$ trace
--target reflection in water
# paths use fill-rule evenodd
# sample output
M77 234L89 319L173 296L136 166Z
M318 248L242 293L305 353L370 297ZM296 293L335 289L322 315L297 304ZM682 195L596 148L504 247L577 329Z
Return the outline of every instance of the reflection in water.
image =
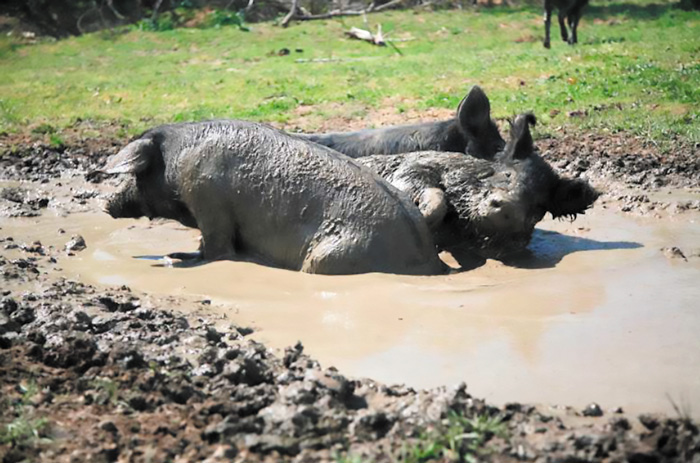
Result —
M226 316L233 322L258 328L254 336L279 349L301 340L309 353L326 365L339 367L345 374L424 387L467 381L473 394L498 402L513 400L581 405L595 399L605 407L620 405L632 411L671 410L665 394L687 397L697 414L700 410L700 376L687 373L700 371L700 316L696 309L700 288L700 258L673 265L659 252L660 247L673 246L694 250L700 242L699 214L685 214L682 221L635 220L596 209L573 223L554 221L542 222L533 239L528 257L502 262L487 260L470 271L443 276L417 277L377 274L330 277L304 274L242 262L217 262L171 269L163 257L177 250L197 249L199 232L168 222L113 220L105 215L76 215L66 218L15 219L3 223L3 232L20 241L35 241L62 247L69 234L80 233L85 237L89 248L73 257L58 260L67 276L88 282L130 286L135 290L210 299L213 304L206 309ZM66 229L66 235L57 235L58 228Z

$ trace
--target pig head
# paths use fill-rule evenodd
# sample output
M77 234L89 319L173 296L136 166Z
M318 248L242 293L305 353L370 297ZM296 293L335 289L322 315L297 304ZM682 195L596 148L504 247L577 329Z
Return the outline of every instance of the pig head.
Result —
M572 219L590 208L600 194L584 180L560 177L537 153L529 128L536 122L533 114L524 114L517 117L511 128L510 138L503 150L496 154L492 162L459 154L430 151L390 156L371 156L358 160L377 172L398 188L406 192L419 207L430 227L439 248L448 249L453 246L469 246L487 257L497 257L521 250L529 244L535 225L549 212L554 218L567 217Z

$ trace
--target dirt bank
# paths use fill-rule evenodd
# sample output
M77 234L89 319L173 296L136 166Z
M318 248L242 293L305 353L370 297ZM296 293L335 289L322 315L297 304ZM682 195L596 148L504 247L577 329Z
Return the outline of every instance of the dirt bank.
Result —
M647 462L700 460L700 432L689 418L652 415L629 416L622 411L604 410L593 404L585 409L509 404L497 408L471 396L465 385L419 391L403 386L383 385L368 379L351 379L305 355L300 344L279 353L249 339L250 329L231 325L208 311L210 301L183 297L161 297L135 292L126 287L98 287L62 278L61 265L83 252L72 236L60 235L69 248L16 239L0 228L2 286L0 309L0 456L3 462L36 461L429 461L463 461L474 457L481 461L620 461ZM667 201L648 197L662 187L698 189L700 180L697 147L678 144L678 149L666 154L631 137L564 136L539 142L540 149L555 166L573 175L585 175L607 192L600 205L651 216L663 208L667 213L680 214L699 205L672 194ZM90 173L119 148L114 140L79 143L58 148L5 137L0 143L0 177L17 182L0 191L1 227L17 216L40 216L48 210L61 216L99 208L100 196L114 186L115 180Z

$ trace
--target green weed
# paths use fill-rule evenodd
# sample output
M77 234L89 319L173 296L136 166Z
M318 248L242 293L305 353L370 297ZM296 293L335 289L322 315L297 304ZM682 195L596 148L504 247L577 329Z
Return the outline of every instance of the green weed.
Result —
M118 391L119 387L118 383L108 378L104 378L100 377L95 379L92 383L92 386L97 390L103 391L106 395L108 400L111 404L116 405L118 401Z
M461 462L473 462L478 461L478 457L488 452L487 443L492 437L497 436L503 438L507 437L506 427L499 418L485 415L480 415L473 418L468 418L456 413L451 413L445 423L425 434L420 438L418 443L410 447L405 447L400 460L405 463L422 463L435 460L441 460Z
M204 24L208 27L221 28L219 27L232 25L243 31L249 31L250 29L244 24L245 16L243 11L235 12L220 10L214 10L209 15L208 21Z
M32 409L27 406L32 397L38 392L38 388L35 382L31 382L25 386L19 385L22 392L22 397L14 405L16 417L9 423L0 428L0 444L9 444L16 445L28 443L35 441L39 439L41 430L45 428L48 424L48 419L44 417L34 418Z

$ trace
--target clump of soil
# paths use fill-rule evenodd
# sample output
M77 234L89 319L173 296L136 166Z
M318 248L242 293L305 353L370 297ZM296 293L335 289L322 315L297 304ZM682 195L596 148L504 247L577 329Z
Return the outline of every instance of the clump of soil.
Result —
M608 182L614 181L647 191L663 187L686 188L700 188L700 146L678 140L665 152L650 141L624 133L610 134L586 133L565 133L560 137L541 140L537 143L545 158L560 170L573 175L578 175L585 172L592 177L602 179Z

